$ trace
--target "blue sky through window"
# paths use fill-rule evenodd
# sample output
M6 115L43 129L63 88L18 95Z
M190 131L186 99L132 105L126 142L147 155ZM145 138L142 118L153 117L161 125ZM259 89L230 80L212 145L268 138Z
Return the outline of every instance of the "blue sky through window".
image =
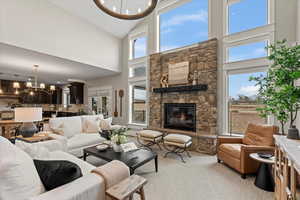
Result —
M133 48L134 53L133 51L133 59L138 58L146 56L147 42L147 41L146 37L140 37L139 39L138 37L134 43Z
M229 24L228 30L229 34L243 31L261 26L266 25L268 22L268 0L240 0L240 2L234 3L230 5L228 10Z
M248 73L236 74L229 75L229 94L230 98L235 98L235 100L238 96L239 95L244 95L250 97L256 96L258 92L258 88L259 87L255 86L255 82L251 81L249 81L249 78L252 76L256 77L262 75L266 76L266 72L256 72L252 73Z
M160 51L164 51L176 48L193 44L198 42L203 41L208 39L208 0L194 0L192 1L160 15Z
M264 48L267 46L267 42L266 41L262 41L262 42L253 43L249 43L249 44L232 47L228 49L228 61L231 62L244 60L258 58L267 56L267 50Z

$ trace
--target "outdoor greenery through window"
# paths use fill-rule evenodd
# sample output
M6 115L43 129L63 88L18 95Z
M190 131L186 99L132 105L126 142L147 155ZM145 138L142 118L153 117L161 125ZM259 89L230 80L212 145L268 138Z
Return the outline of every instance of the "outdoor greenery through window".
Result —
M228 33L231 34L233 33L245 31L254 28L268 24L268 0L241 0L236 2L229 5L228 10Z
M257 97L259 87L254 85L256 84L248 79L252 76L256 77L262 75L266 75L266 72L254 72L256 73L251 73L233 74L229 75L228 79L229 91L229 95L230 101L229 99L228 120L229 133L236 133L240 134L245 132L248 123L255 123L262 124L266 123L266 119L260 117L259 113L256 108L264 106L260 102L258 95Z
M193 44L198 42L203 41L208 39L208 0L192 0L192 1L169 11L161 14L160 17L160 51L164 51L181 47Z
M147 41L146 37L140 37L135 39L134 39L132 43L132 58L134 59L146 56L147 46Z
M131 94L132 92L132 106L131 104L132 112L132 117L131 121L132 123L141 124L146 124L146 101L147 97L146 90L146 84L144 83L140 83L142 84L138 84L132 85L131 90L132 88Z
M251 43L244 45L236 46L229 48L228 49L228 62L233 62L245 60L259 58L268 56L267 55L267 51L265 48L267 45L267 41L263 41L261 42Z

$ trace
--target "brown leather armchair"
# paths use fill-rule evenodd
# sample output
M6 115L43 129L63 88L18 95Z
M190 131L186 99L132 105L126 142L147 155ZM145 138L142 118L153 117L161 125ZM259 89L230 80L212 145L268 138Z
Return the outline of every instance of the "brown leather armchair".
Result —
M278 133L278 126L260 125L253 124L249 123L246 132L243 137L227 137L219 136L217 142L217 156L219 164L222 161L229 166L234 169L241 173L242 178L246 178L246 174L255 173L259 167L259 163L248 156L252 153L263 152L274 152L274 144L273 135Z

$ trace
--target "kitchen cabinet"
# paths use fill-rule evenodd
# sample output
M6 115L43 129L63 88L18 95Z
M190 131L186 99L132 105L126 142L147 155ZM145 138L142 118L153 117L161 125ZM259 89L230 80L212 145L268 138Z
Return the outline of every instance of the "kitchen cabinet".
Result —
M72 82L74 83L71 83L69 87L70 91L70 104L83 104L84 102L84 83Z

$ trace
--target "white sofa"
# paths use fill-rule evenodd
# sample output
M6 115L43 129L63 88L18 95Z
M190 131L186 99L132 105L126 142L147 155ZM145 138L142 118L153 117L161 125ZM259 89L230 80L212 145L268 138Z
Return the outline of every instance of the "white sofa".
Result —
M59 140L65 144L67 148L67 152L68 152L78 157L82 156L83 154L83 149L87 147L95 145L105 141L105 139L101 137L99 133L98 132L92 133L85 133L84 130L84 126L85 120L92 120L103 119L103 115L99 114L101 115L90 115L70 117L65 117L51 118L49 121L49 127L46 128L47 131L51 131L54 129L58 128L62 123L70 129L68 134L63 136L55 134L51 134L51 136Z
M51 200L55 199L60 200L105 200L105 187L104 180L101 176L91 173L91 170L95 168L94 166L65 152L57 151L50 152L46 148L40 147L39 156L36 155L32 158L30 154L26 153L25 151L29 144L21 143L18 145L14 145L4 138L0 136L0 178L1 176L0 185L0 200ZM70 183L64 185L46 192L32 161L33 158L37 159L52 160L67 160L77 164L81 168L83 176Z

